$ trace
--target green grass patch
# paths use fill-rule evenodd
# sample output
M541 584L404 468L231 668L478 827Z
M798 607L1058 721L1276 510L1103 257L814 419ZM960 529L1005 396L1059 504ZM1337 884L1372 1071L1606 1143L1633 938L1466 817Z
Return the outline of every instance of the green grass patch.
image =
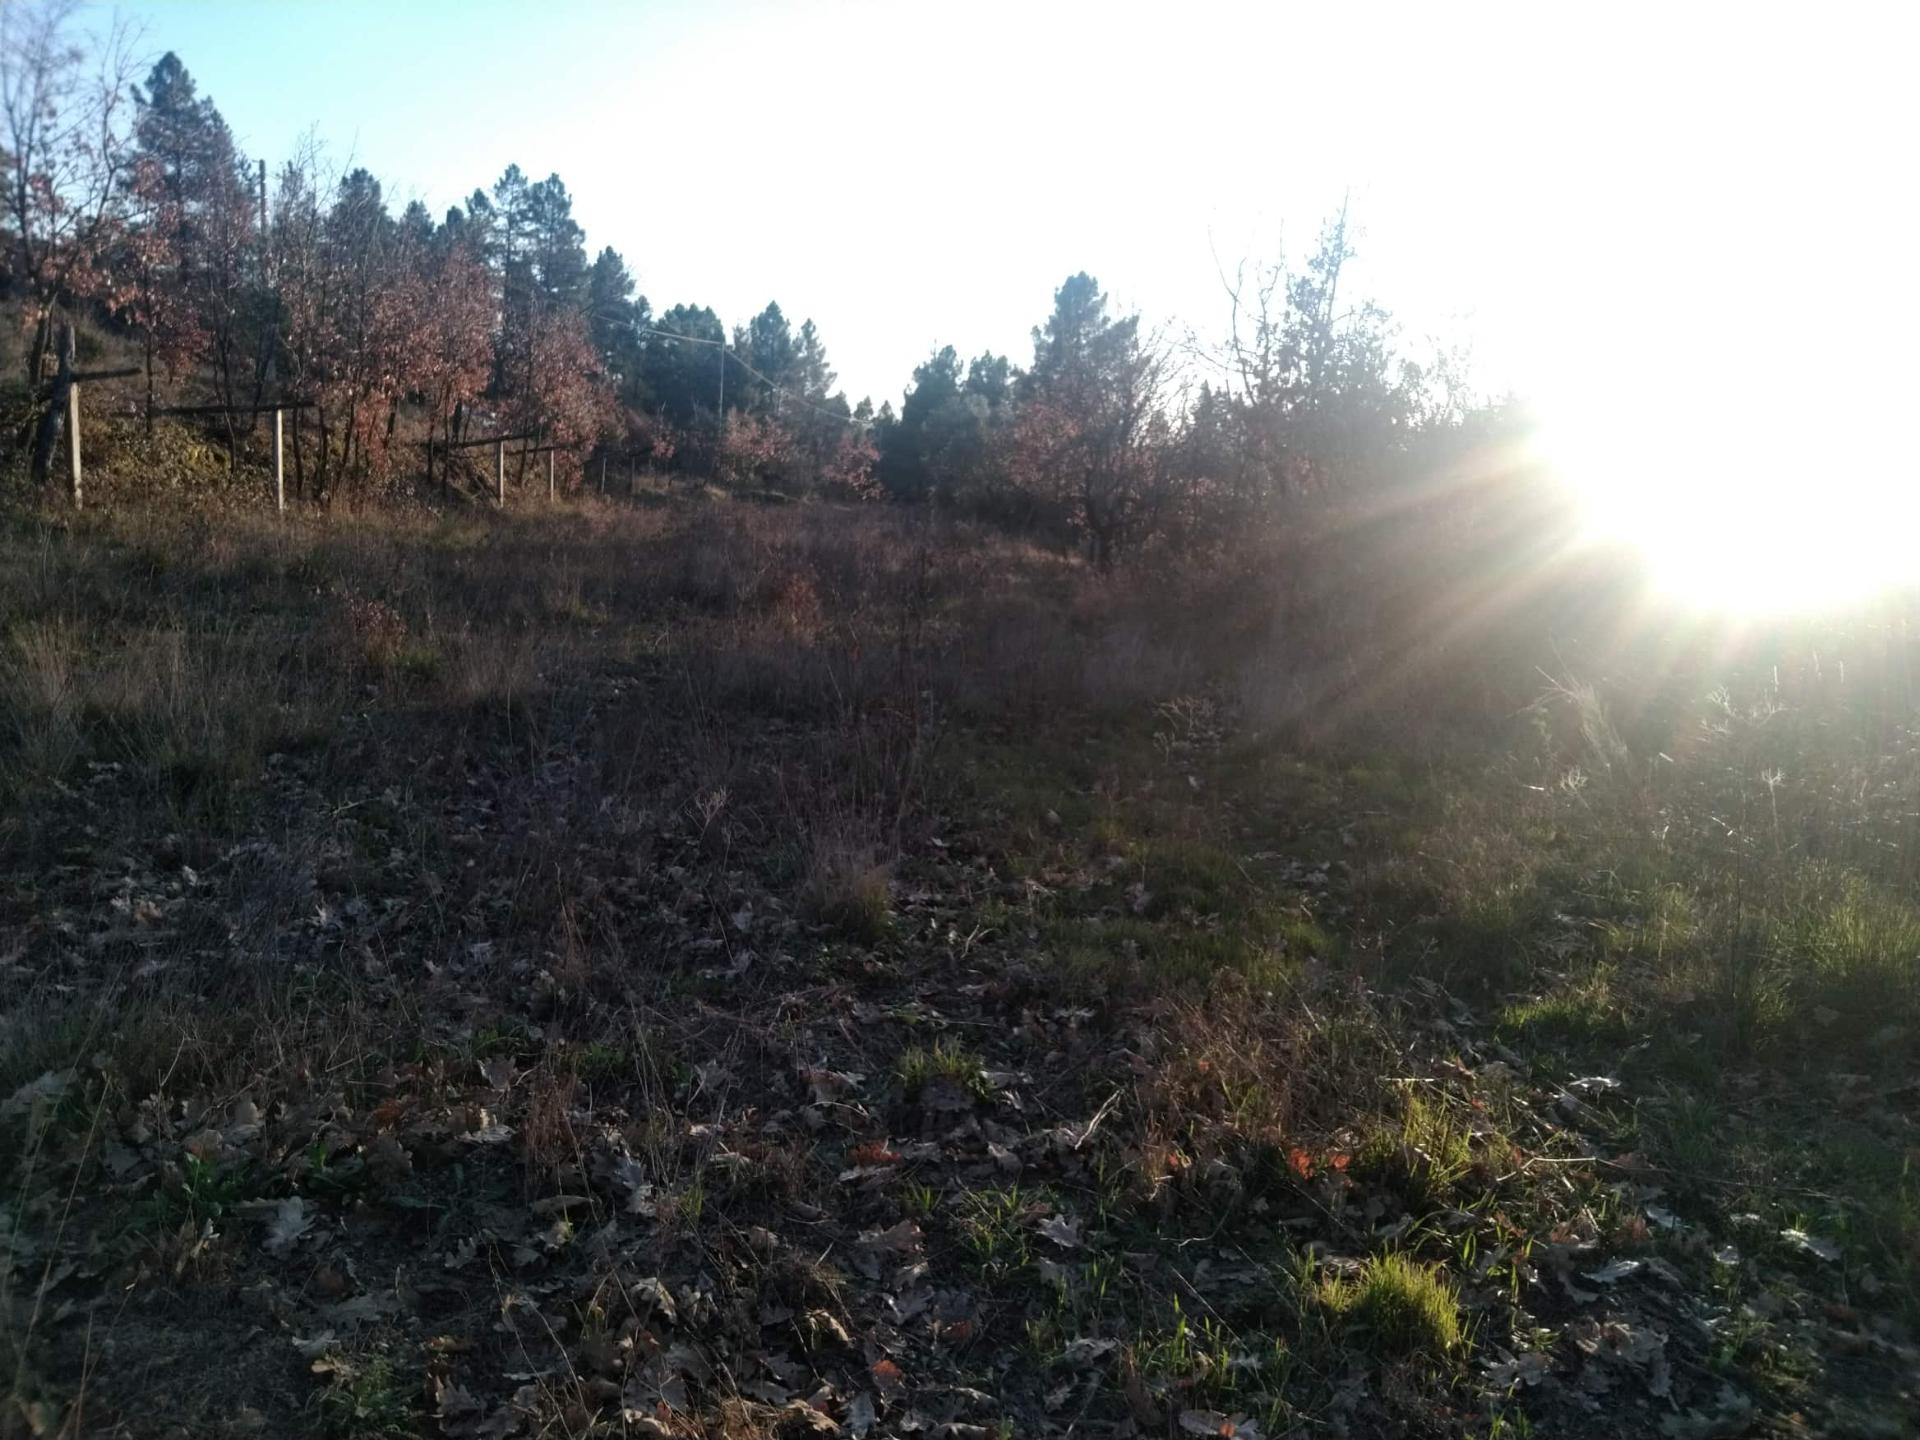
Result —
M895 1074L907 1099L917 1099L935 1080L944 1080L976 1098L986 1098L990 1091L984 1076L981 1058L975 1053L946 1041L940 1041L931 1046L914 1045L902 1052L895 1064Z
M961 1194L952 1208L955 1215L958 1236L970 1259L984 1278L1002 1281L1025 1269L1032 1259L1034 1239L1028 1222L1034 1198L1014 1186L970 1190Z
M317 1398L322 1432L332 1440L384 1440L418 1433L405 1387L392 1361L384 1355L350 1357L334 1354L325 1357L315 1369L325 1368L329 1381Z
M1569 979L1546 993L1509 1002L1500 1010L1496 1022L1501 1037L1510 1043L1581 1056L1616 1054L1631 1041L1632 1032L1606 970L1594 970L1576 979Z
M1472 1169L1474 1160L1466 1123L1442 1100L1428 1097L1419 1086L1409 1087L1398 1124L1381 1125L1367 1134L1356 1155L1354 1166L1359 1175L1393 1187L1416 1214L1439 1207Z
M1382 1357L1422 1356L1438 1360L1455 1355L1466 1345L1466 1326L1456 1285L1441 1270L1396 1253L1368 1258L1353 1277L1323 1277L1316 1286L1315 1301L1344 1332Z

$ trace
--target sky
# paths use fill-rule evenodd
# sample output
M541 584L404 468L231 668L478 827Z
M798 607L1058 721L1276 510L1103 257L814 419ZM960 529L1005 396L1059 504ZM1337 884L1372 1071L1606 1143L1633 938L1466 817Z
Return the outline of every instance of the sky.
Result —
M1321 221L1345 202L1361 233L1356 284L1397 314L1408 349L1469 345L1481 386L1536 397L1592 452L1686 440L1708 456L1731 434L1819 401L1874 415L1901 404L1916 302L1910 78L1915 6L1161 3L825 3L358 0L135 0L120 7L153 53L175 49L251 153L277 165L308 132L381 177L395 206L415 196L442 210L515 163L531 176L562 175L592 248L618 248L657 310L682 301L712 305L733 325L776 298L792 320L815 319L848 394L897 400L913 366L942 344L1031 358L1031 334L1064 276L1088 269L1123 306L1177 336L1218 337L1228 316L1219 267L1307 250ZM1665 417L1631 437L1600 435L1627 404Z

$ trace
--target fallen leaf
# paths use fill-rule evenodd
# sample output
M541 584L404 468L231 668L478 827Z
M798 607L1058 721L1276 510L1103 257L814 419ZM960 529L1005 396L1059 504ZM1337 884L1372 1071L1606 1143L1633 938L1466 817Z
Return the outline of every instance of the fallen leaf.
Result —
M1515 1385L1531 1385L1539 1383L1550 1371L1550 1362L1547 1356L1539 1352L1528 1351L1508 1360L1496 1362L1488 1366L1487 1379L1496 1388L1505 1389Z
M1063 1216L1050 1216L1040 1221L1037 1227L1038 1231L1043 1237L1064 1248L1077 1248L1082 1244L1077 1223Z
M628 1294L642 1316L657 1315L670 1324L677 1322L677 1310L673 1297L662 1281L656 1275L638 1279L628 1290Z
M1569 1081L1565 1089L1581 1096L1593 1096L1617 1092L1623 1088L1623 1082L1616 1078L1603 1075L1594 1075Z
M296 1196L279 1201L262 1246L271 1256L284 1257L312 1225L314 1218L304 1198Z
M1183 1432L1194 1435L1222 1437L1226 1440L1262 1440L1262 1433L1256 1421L1249 1418L1234 1418L1219 1412L1196 1410L1183 1410L1179 1416L1179 1427Z
M1119 1341L1109 1338L1082 1337L1071 1341L1063 1348L1062 1359L1071 1364L1088 1364L1118 1349Z
M484 1406L470 1391L458 1385L440 1384L437 1388L437 1414L443 1423L449 1421L458 1422L468 1417L476 1417L483 1412Z
M798 1440L798 1437L837 1434L841 1427L831 1417L804 1401L793 1401L781 1409L775 1417L775 1434L783 1440Z
M912 1253L920 1247L922 1236L919 1226L911 1219L904 1219L890 1227L863 1232L859 1236L859 1243L864 1247L877 1251L900 1254Z
M1634 1259L1618 1258L1595 1270L1583 1272L1586 1279L1598 1284L1609 1285L1634 1274L1642 1268L1642 1262Z
M874 1400L869 1393L862 1391L849 1402L847 1409L846 1426L856 1440L861 1440L872 1428L877 1418Z
M1831 1242L1811 1235L1796 1228L1788 1228L1780 1231L1780 1238L1796 1248L1828 1263L1837 1262L1840 1258L1840 1249Z

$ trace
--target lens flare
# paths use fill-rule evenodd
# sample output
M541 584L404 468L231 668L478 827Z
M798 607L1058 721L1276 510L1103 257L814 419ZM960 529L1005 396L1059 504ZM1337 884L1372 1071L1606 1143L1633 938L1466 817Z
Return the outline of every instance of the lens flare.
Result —
M1780 615L1843 607L1920 581L1920 549L1913 540L1920 517L1920 476L1901 452L1874 444L1874 416L1804 404L1806 397L1782 391L1776 412L1757 408L1751 391L1729 393L1695 385L1682 392L1624 395L1596 381L1568 388L1539 405L1538 447L1551 470L1574 491L1586 535L1595 542L1626 545L1642 556L1649 581L1662 596L1692 610L1736 616Z

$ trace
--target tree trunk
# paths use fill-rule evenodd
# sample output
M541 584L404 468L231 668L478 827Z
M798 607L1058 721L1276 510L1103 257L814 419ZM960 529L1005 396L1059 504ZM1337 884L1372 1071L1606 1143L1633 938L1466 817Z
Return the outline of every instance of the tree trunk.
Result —
M33 436L33 482L38 486L44 486L54 471L54 453L60 444L60 433L67 418L67 392L73 388L73 327L61 329L60 369L54 376L54 381Z
M30 388L37 391L42 382L45 357L51 341L51 309L43 309L36 318L33 337L29 351L27 363L27 377Z
M231 359L231 337L224 333L216 335L215 353L216 391L223 405L227 407L223 417L230 473L237 471L237 441L238 435L233 408L235 404Z
M50 476L52 460L67 412L69 391L72 385L74 350L72 327L64 327L58 368L45 409L41 413L35 435L31 460L31 476L36 486L45 486Z
M316 503L326 506L330 501L329 487L331 458L329 430L324 407L317 412L316 420L318 453L316 457L314 494Z
M355 441L359 403L359 398L356 394L349 406L346 417L340 464L340 480L344 484L350 480L355 459Z
M302 440L302 410L294 409L293 449L296 495L304 502L306 498L306 490Z

